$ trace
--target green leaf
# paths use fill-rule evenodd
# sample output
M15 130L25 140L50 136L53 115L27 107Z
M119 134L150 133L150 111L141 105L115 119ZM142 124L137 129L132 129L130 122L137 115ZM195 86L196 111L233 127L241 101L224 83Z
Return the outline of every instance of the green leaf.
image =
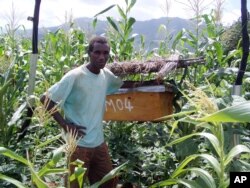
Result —
M150 188L156 188L170 185L174 185L178 183L178 180L174 179L167 179L169 180L165 180L157 183L150 186Z
M178 113L176 113L169 115L165 116L155 119L155 121L160 121L167 120L171 118L183 116L185 116L192 113L196 112L196 110L193 110L189 111L182 111Z
M10 177L6 176L2 174L0 174L0 179L1 179L8 182L13 184L19 188L26 188L25 185L24 185L19 181Z
M217 59L220 64L221 64L223 56L223 51L222 44L220 42L216 41L214 44L214 46L216 50Z
M1 154L10 158L18 161L28 166L30 165L28 161L29 160L27 160L21 156L10 150L4 147L0 147L0 154Z
M202 188L195 182L190 180L182 179L167 179L169 180L165 180L152 185L152 186L149 187L151 188L155 188L168 186L177 184L181 184L188 188Z
M27 104L25 101L20 107L16 110L11 119L8 123L9 126L14 124L19 120L21 116L23 111L25 108Z
M221 110L214 113L205 117L196 120L199 120L197 121L215 122L250 122L250 101L246 101L246 102L235 105Z
M250 150L247 146L243 145L236 145L236 146L232 148L228 154L227 154L224 162L226 167L232 160L233 160L233 158L240 154L244 152L245 153L250 153Z
M236 57L239 53L240 55L240 50L232 50L234 51L230 51L228 55L223 59L223 63L227 63L231 58Z
M183 169L192 161L198 158L202 158L208 161L213 168L213 169L219 177L220 173L220 165L217 159L211 155L207 154L193 154L195 155L191 155L185 158L172 174L171 177L174 178L178 177L179 175L183 173Z
M125 20L126 19L126 15L122 9L119 5L117 5L118 11L121 17Z
M184 28L183 30L178 32L176 35L176 37L175 37L173 42L172 45L173 50L175 50L178 43L183 36L183 35L185 31Z
M186 43L190 45L190 47L191 47L195 49L197 45L196 44L195 42L187 38L182 38L182 40Z
M132 25L137 21L133 18L129 18L128 23L126 29L126 30L130 30L132 27Z
M117 5L114 4L101 11L95 15L93 16L96 17L106 12L111 9L115 6Z
M48 188L49 186L41 179L37 173L33 168L31 165L30 163L29 167L31 174L32 183L33 181L35 185L40 188Z
M108 21L114 29L119 33L119 30L116 24L115 25L115 21L112 19L114 18L108 17L107 18Z
M166 25L162 24L160 24L160 26L158 28L157 32L160 33L165 33L167 30Z
M131 0L131 2L127 10L127 14L135 4L136 2L136 0Z
M40 143L42 144L37 145L36 148L39 148L37 149L42 148L47 145L59 139L62 135L61 133L55 136L50 139L46 140L47 141Z
M83 177L86 171L86 168L81 167L77 166L76 168L75 166L75 170L74 172L70 177L70 181L74 181L76 179L78 183L79 187L82 187L83 183Z
M203 136L207 138L213 146L218 155L220 156L220 146L219 141L213 134L209 133L192 133L194 134L187 135L178 139L177 139L172 142L166 145L169 146L170 146L184 141L192 137L197 136Z
M0 97L1 99L6 92L9 86L13 80L11 79L10 79L5 83L4 84L4 85L0 87Z
M171 138L174 132L174 131L178 125L179 121L175 121L172 125L172 128L169 136L169 140Z
M45 164L41 170L39 170L38 175L40 177L42 177L50 172L50 169L55 167L58 162L63 156L63 154L64 146L61 146L61 147L53 151L53 156L51 160L47 163Z
M207 154L198 154L198 158L199 157L203 158L208 161L213 168L213 169L216 173L218 176L219 178L221 170L220 167L220 165L217 159L211 155Z
M237 161L241 164L241 168L242 166L248 169L249 171L250 169L250 163L247 162L242 160Z
M202 16L204 18L207 28L208 37L215 37L215 33L214 30L215 32L214 23L213 25L211 18L210 20L209 15L206 14Z
M196 174L198 176L202 178L206 184L205 188L206 187L212 188L216 188L216 184L213 177L205 170L200 168L189 168L185 170L188 171L189 171Z
M96 184L91 185L90 188L97 188L102 184L118 175L120 171L124 169L128 163L129 162L126 162L121 165L117 167L104 176L100 181L95 183Z
M135 33L131 35L130 39L133 40L134 40L135 37L139 35L136 33Z
M84 165L84 161L82 161L78 159L77 159L69 164L80 167Z
M177 178L179 175L183 173L183 170L186 166L187 165L192 161L198 157L197 155L192 155L187 157L186 157L175 170L172 174L171 177L173 179Z
M198 41L197 37L191 32L192 31L187 30L188 35L192 40L195 45Z
M67 173L68 171L68 169L64 168L49 168L51 169L46 169L46 171L44 171L43 175L54 174L58 174Z
M93 28L96 28L97 21L97 17L96 16L93 20L92 24Z

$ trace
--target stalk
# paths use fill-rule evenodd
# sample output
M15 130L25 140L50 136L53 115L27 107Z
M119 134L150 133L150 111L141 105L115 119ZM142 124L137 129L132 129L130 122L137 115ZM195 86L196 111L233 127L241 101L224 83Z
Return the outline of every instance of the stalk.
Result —
M75 150L76 150L77 144L77 133L74 129L74 131L68 130L67 131L64 135L63 133L63 139L64 139L66 143L65 144L65 152L67 160L67 165L68 173L66 179L66 183L65 183L67 188L70 188L70 180L71 172L70 168L71 162L71 157Z
M70 157L72 156L67 156L67 166L68 172L66 180L66 188L70 188L70 178L71 174L70 167Z
M13 79L9 79L1 88L0 86L0 134L2 135L2 139L0 140L2 143L0 144L6 144L6 140L9 140L9 138L6 138L7 133L8 129L6 117L4 106L4 104L3 104L5 99L4 98L7 91L8 87L10 84L12 80Z
M225 170L224 157L225 159L224 148L224 135L223 128L222 124L216 124L216 129L215 129L217 134L215 134L217 137L219 141L220 149L219 159L220 163L220 169L219 184L219 188L224 188L225 176L224 177Z

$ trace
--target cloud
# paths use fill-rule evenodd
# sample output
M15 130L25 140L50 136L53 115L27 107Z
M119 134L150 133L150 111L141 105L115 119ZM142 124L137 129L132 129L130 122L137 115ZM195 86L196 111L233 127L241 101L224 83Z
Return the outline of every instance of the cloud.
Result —
M41 7L40 19L41 25L46 26L59 25L63 24L70 17L68 16L73 16L73 18L84 17L92 17L97 13L101 11L109 5L111 1L104 0L83 0L85 1L79 0L53 0L55 1L47 0L43 0L43 4ZM50 19L52 21L49 23ZM112 0L114 2L116 1ZM66 17L67 14L67 19Z
M92 17L109 6L118 3L121 7L125 8L125 0L41 0L40 19L39 27L43 27L54 26L63 24L66 20L66 14L68 17L72 14L73 18L84 17ZM181 3L177 3L176 0L137 0L136 4L131 10L129 16L135 17L137 21L168 16L173 17L190 18L194 15L189 11L185 10L185 8ZM9 22L5 19L10 15L11 5L13 1L16 11L17 19L20 20L19 24L23 25L27 28L32 28L32 22L27 21L27 17L33 15L34 7L34 1L28 0L0 0L1 5L0 8L0 23L2 27ZM225 11L223 15L223 22L230 23L230 21L234 20L238 18L240 14L240 1L230 0L226 0L225 7ZM112 16L116 18L120 18L118 12L116 8L114 8L98 18L100 19L104 19L108 16ZM166 2L170 2L170 7L169 12L166 11ZM211 0L205 0L206 3ZM247 7L250 7L249 3Z
M6 24L10 24L14 23L18 25L25 25L29 24L29 21L27 19L28 16L32 16L33 15L33 11L34 3L28 0L16 1L4 0L0 0L0 5L1 3L0 10L0 20L1 26L5 26ZM23 6L24 5L26 6Z
M229 12L225 12L222 16L222 23L224 23L226 25L230 25L234 22L238 20L241 16L241 11L239 9L235 9Z

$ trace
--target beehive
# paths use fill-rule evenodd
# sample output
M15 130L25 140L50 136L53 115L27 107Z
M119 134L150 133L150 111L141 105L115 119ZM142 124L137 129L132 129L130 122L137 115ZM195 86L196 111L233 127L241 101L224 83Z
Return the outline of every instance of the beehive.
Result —
M163 85L158 85L156 86L145 86L133 88L123 88L118 91L120 92L110 95L108 95L106 99L106 107L105 111L104 120L128 121L155 121L156 119L173 113L173 99L174 95L172 90Z

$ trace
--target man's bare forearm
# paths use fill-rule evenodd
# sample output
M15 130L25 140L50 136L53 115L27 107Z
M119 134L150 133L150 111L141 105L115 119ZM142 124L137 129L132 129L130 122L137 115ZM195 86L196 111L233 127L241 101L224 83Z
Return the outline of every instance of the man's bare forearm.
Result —
M66 129L66 124L67 124L65 120L62 115L58 112L57 105L55 102L50 99L45 95L43 95L40 99L41 103L42 102L46 109L48 111L52 114L51 115L58 124L66 131L67 127Z
M57 108L57 104L46 96L47 95L43 95L40 99L40 100L43 104L45 106L46 110L50 112L51 115L60 126L67 132L71 130L72 131L77 131L79 135L85 135L85 130L86 128L82 126L73 124L74 123L68 123L59 112Z

